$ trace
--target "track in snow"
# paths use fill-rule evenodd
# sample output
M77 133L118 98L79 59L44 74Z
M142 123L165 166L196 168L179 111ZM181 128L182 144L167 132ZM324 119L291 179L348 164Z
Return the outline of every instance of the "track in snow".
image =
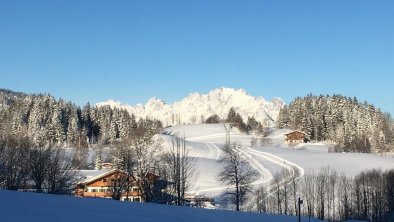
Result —
M255 150L248 147L245 149L241 148L240 150L242 154L256 171L258 171L262 177L262 178L252 183L254 186L265 184L271 182L274 178L271 172L260 163L257 159L252 156L256 155L268 161L278 165L285 169L289 172L289 176L281 179L281 185L287 184L289 182L294 178L298 179L304 175L304 169L298 165L294 163L272 154ZM220 156L220 148L216 144L210 143L205 143L210 149L209 153L207 158L219 160ZM218 191L228 189L232 187L226 186L221 187L216 187L205 189L201 189L197 192L203 192ZM217 155L214 159L214 154L213 147L217 148Z
M289 173L287 177L280 179L282 180L278 183L281 187L286 185L292 182L293 179L297 180L303 176L304 174L304 169L298 165L294 163L282 158L272 154L256 150L249 147L248 146L247 151L247 152L256 155L282 167L286 169ZM267 188L268 192L268 196L272 195L273 192L270 190L272 190L274 185L269 185Z
M210 158L212 159L219 160L221 154L221 150L216 144L212 143L205 143L210 149L211 156ZM214 156L214 152L216 153ZM214 150L216 151L213 151Z
M226 133L216 133L218 134L213 134L209 135L201 136L186 138L186 140L191 141L198 141L210 139L217 138L224 138L226 137ZM241 137L250 138L250 136L248 135L241 134L235 133L231 133L231 136L237 137Z
M267 169L256 157L256 156L281 167L285 169L288 173L286 177L281 179L280 184L282 186L289 183L293 178L298 179L304 175L304 169L298 165L292 162L272 154L256 150L249 147L241 147L242 154L256 171L263 176L258 180L252 183L255 186L266 184L270 182L274 179L272 172ZM217 145L213 143L206 142L202 141L226 136L226 133L217 133L215 134L186 138L186 140L191 141L200 142L204 144L208 147L208 155L205 157L209 159L219 160L221 153L221 149ZM214 187L206 189L198 190L200 192L218 191L223 190L231 188L227 186L221 187ZM241 137L250 137L242 134L237 134L234 136ZM268 186L268 190L272 189L271 186Z
M280 166L284 168L290 172L292 177L293 176L302 177L304 174L304 169L298 165L292 162L277 156L269 153L256 150L249 147L247 147L247 151L248 153L257 155L267 160Z

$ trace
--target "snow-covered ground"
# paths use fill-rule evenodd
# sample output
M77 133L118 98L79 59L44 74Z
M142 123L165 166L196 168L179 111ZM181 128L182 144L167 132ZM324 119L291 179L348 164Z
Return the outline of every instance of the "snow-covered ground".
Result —
M355 153L329 153L328 148L333 144L313 143L301 144L294 147L290 147L284 143L284 134L289 132L289 130L283 129L272 129L269 137L271 141L270 146L263 146L251 147L250 142L253 136L241 134L237 130L232 129L230 135L231 142L239 142L242 146L242 151L244 156L261 175L259 179L253 183L257 186L268 185L274 174L286 170L291 174L300 177L305 173L312 172L317 172L327 167L340 173L346 173L347 176L352 177L362 171L375 168L384 170L387 169L394 169L394 158L378 156L373 154ZM189 125L183 125L166 128L166 132L173 135L176 134L186 139L190 148L190 154L198 159L198 178L194 186L189 191L213 197L219 197L225 191L226 186L217 181L217 175L222 165L217 161L222 153L220 149L223 145L226 137L225 128L223 124L191 124ZM166 136L167 141L171 136Z
M55 221L60 222L80 222L93 221L97 222L116 221L129 221L150 222L154 221L167 222L180 222L184 221L193 222L214 222L218 221L235 222L247 221L250 222L259 221L272 222L276 221L287 222L297 221L297 218L293 216L284 216L242 212L214 210L163 205L114 201L109 199L93 198L81 198L43 194L0 190L0 213L1 221L14 222L51 222ZM302 221L308 221L308 218L302 218ZM312 222L319 221L315 219L311 219Z
M370 169L380 169L384 170L389 169L394 169L394 158L378 156L378 155L362 153L331 153L327 152L328 145L317 144L319 145L307 144L294 149L285 147L267 147L253 148L256 150L262 151L273 154L289 161L296 163L302 167L307 173L312 171L317 172L323 168L327 167L340 173L345 173L347 176L352 177L361 172Z
M0 216L5 221L91 221L126 221L130 220L145 221L203 221L207 222L214 221L297 221L296 217L268 215L253 213L237 212L189 208L150 204L130 203L121 202L104 199L86 199L64 196L58 196L30 193L15 192L0 190ZM284 134L290 130L272 129L269 137L271 141L269 146L250 147L250 142L253 136L242 134L232 128L230 135L231 142L239 142L242 146L242 154L261 175L254 183L256 187L264 185L268 186L275 173L286 170L297 178L310 171L318 171L327 166L339 173L346 173L349 177L367 169L378 168L383 169L394 169L394 158L360 153L328 153L329 144L315 144L311 143L290 147L284 143ZM164 141L170 142L173 135L177 134L187 140L191 156L196 157L198 164L198 177L193 187L188 191L197 194L201 194L218 199L226 189L225 185L217 181L217 175L222 165L217 161L222 154L221 149L226 137L224 124L198 124L196 125L182 125L164 129L166 133L160 135ZM94 176L95 171L89 171L87 177ZM303 221L309 221L305 217Z

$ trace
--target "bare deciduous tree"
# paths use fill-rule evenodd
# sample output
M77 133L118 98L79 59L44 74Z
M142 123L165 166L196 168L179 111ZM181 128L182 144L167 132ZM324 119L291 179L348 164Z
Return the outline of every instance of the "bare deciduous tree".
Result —
M131 185L130 185L132 181L129 179L131 178L128 174L121 171L116 171L114 174L112 179L111 180L111 196L113 200L120 200L123 194L127 192L126 196L127 200L129 198L128 193L130 189Z
M28 137L17 135L19 136L11 135L4 135L0 140L0 187L5 189L12 190L17 190L21 188L28 178L29 174L29 168L26 163L28 158L30 146L31 145L30 141Z
M152 179L152 175L159 171L157 167L162 153L162 142L159 138L155 137L158 127L154 124L158 124L156 122L148 119L140 119L138 123L134 123L127 134L127 138L123 138L121 142L115 142L113 152L113 160L116 167L121 170L127 175L126 179L132 176L136 178L141 192L142 199L147 202L152 201L154 193L153 190L155 188ZM115 185L121 190L129 191L132 185L130 181L125 179L119 178Z
M261 189L257 189L256 194L256 203L257 209L259 213L266 212L267 212L268 199L268 195L267 188L263 187L259 188Z
M167 168L168 179L171 181L173 194L176 195L175 204L179 206L184 204L185 193L188 188L190 188L192 182L196 179L197 175L196 171L197 163L195 158L191 157L190 158L188 146L184 138L180 138L175 136L172 142L170 151L163 155L164 167Z
M71 160L62 149L49 147L45 148L39 147L34 147L29 138L21 135L5 135L0 141L0 186L5 189L14 190L31 188L35 188L36 192L43 192L55 194L70 194L74 185L75 179L75 168ZM30 181L28 185L27 181Z
M250 184L258 175L257 171L252 168L246 160L242 157L240 149L240 145L236 144L230 144L230 141L226 139L226 142L222 150L224 155L218 161L224 164L224 166L219 173L218 180L228 185L230 189L227 193L228 197L229 195L236 206L236 210L239 211L241 204L245 201L247 197L247 193L251 192L251 186Z
M29 165L31 172L31 177L34 182L36 191L40 193L44 191L45 182L46 182L49 164L51 157L52 152L52 148L33 147L30 151L30 160Z
M73 188L76 182L76 175L75 166L72 162L71 158L67 156L67 155L63 149L54 149L51 155L48 167L47 174L47 180L46 189L47 193L56 194L71 194Z

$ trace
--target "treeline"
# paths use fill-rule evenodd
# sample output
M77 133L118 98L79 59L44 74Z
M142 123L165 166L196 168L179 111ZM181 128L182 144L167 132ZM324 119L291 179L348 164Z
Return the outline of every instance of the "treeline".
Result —
M256 193L256 202L258 211L278 214L293 215L297 215L298 209L298 197L304 200L301 206L301 215L328 221L344 221L351 220L374 221L381 222L394 220L394 170L385 171L379 170L370 170L356 175L353 179L349 178L344 174L339 174L326 168L317 173L310 173L304 176L300 181L294 177L289 179L287 171L276 175L270 186L259 189Z
M10 90L4 89L0 89L0 109L2 109L2 107L6 107L13 103L13 101L14 101L19 98L26 97L27 95L27 94L20 92L14 92Z
M394 135L393 122L389 114L386 114L372 105L367 103L361 103L355 98L348 98L340 95L326 96L317 96L309 95L303 98L298 97L288 105L282 108L278 117L277 124L277 128L289 128L304 131L312 141L332 141L338 144L337 151L375 152L385 151L394 140Z
M155 132L149 130L148 126L139 124L136 129L129 131L126 138L114 142L111 147L110 161L114 164L114 168L121 170L122 174L112 181L110 193L114 200L120 200L123 193L130 190L134 183L129 178L138 178L138 184L144 201L167 204L185 205L185 191L189 188L196 177L195 167L197 163L195 159L189 156L188 147L184 139L174 137L168 149L163 149L163 141L157 138ZM79 150L36 146L27 135L17 134L0 135L0 189L28 191L43 193L69 195L73 194L79 181L84 176L80 174L80 156L73 153ZM101 146L96 146L96 169L101 169Z
M107 106L93 107L88 104L81 108L71 103L61 100L55 100L51 95L31 95L15 99L4 109L0 111L0 189L19 190L59 194L71 194L76 185L79 178L78 169L90 169L94 167L88 163L90 154L95 154L94 168L100 169L103 162L112 162L115 168L124 172L127 176L119 179L113 187L113 199L120 199L119 194L131 188L129 177L139 178L142 195L147 202L152 202L181 205L185 203L185 190L190 186L195 174L196 161L188 155L188 148L184 139L174 137L169 149L164 149L164 142L155 136L163 128L160 121L148 119L136 119L134 115L130 115L126 110L118 109ZM156 175L159 179L151 183L152 174ZM104 147L107 151L105 158L103 153Z
M217 115L215 114L209 117L205 122L206 123L229 123L230 127L234 127L238 129L240 132L247 133L247 134L254 133L260 135L262 135L266 133L266 128L268 124L266 123L262 123L258 121L253 117L248 117L246 124L240 114L236 112L234 108L232 106L229 111L227 116L226 119L222 119Z
M43 147L62 147L66 146L75 147L86 147L90 144L106 144L126 137L129 130L135 128L142 121L144 125L148 125L149 130L158 132L162 127L161 122L156 120L144 119L136 120L135 116L129 114L126 110L114 108L108 106L94 107L87 103L82 109L71 102L66 102L62 99L58 100L49 95L39 95L23 96L11 103L8 108L1 110L0 115L0 134L27 134L35 145Z

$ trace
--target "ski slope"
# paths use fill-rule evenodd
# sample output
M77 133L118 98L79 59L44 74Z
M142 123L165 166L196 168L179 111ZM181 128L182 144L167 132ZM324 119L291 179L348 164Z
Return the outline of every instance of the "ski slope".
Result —
M256 187L263 186L268 186L276 173L280 173L285 170L289 176L283 179L282 183L289 181L292 177L300 178L305 174L309 172L317 172L327 167L340 173L345 173L347 176L352 177L364 170L376 168L384 170L394 168L394 158L384 157L371 154L357 153L328 153L329 144L315 143L301 144L294 147L290 147L284 143L284 134L289 132L289 130L283 129L273 129L270 133L271 145L263 147L251 147L250 142L253 136L239 133L236 129L232 129L230 133L230 140L241 144L242 155L251 163L251 166L259 172L260 178L253 182ZM198 178L194 185L189 192L207 195L213 197L220 197L227 188L225 185L217 181L217 176L222 166L217 160L220 158L221 152L220 148L223 146L226 136L224 124L190 124L171 127L165 129L167 135L167 142L171 137L171 135L177 135L185 138L188 142L188 146L190 150L190 155L196 157L198 161Z

